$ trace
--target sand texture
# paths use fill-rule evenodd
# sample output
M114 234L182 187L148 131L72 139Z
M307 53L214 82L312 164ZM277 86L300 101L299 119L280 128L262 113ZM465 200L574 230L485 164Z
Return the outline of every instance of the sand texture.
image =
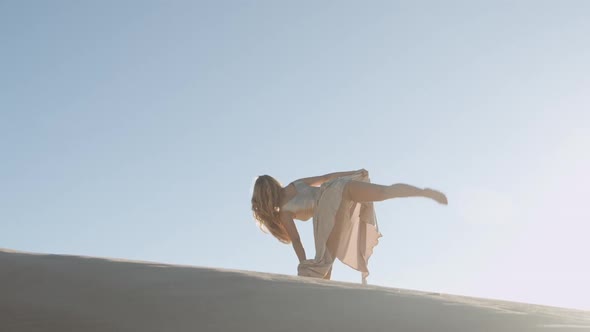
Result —
M76 331L253 331L259 332L304 331L414 331L465 332L488 331L590 331L590 312L535 305L353 284L254 272L238 271L88 257L24 253L0 249L0 332L53 331L57 332Z

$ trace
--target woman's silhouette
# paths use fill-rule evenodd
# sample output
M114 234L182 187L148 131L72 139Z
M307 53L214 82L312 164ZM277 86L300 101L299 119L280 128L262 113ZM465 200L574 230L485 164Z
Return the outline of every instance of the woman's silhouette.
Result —
M362 169L357 171L332 173L320 176L299 179L284 187L275 179L268 175L259 176L255 183L251 202L254 216L263 230L267 230L280 241L287 244L291 243L300 262L298 275L329 279L334 258L339 258L342 262L363 273L363 282L368 274L367 263L380 235L377 226L372 202L403 197L423 197L432 199L441 204L447 204L447 198L443 193L427 188L423 189L405 184L382 185L370 183L367 170ZM315 259L308 260L293 219L305 221L313 217L316 254Z

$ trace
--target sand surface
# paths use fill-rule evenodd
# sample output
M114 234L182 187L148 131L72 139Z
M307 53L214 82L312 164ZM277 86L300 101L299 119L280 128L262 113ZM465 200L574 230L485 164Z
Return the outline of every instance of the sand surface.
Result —
M459 332L484 331L590 331L590 312L559 308L457 296L327 281L253 272L226 270L77 256L33 254L0 249L0 332L53 331L249 331L265 332L286 331L421 331Z

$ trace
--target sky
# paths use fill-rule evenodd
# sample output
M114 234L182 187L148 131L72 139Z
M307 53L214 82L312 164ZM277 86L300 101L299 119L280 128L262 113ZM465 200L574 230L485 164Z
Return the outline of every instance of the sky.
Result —
M366 168L375 184L405 183L442 190L450 199L447 207L419 198L396 199L375 204L380 230L383 235L370 261L369 284L568 307L590 310L590 42L590 2L584 1L274 1L30 1L2 0L0 10L0 247L33 252L98 256L296 275L298 261L291 247L258 230L251 213L250 198L256 176L269 173L285 185L298 178ZM297 223L309 259L314 256L312 221ZM361 282L360 274L337 261L332 276L338 281Z

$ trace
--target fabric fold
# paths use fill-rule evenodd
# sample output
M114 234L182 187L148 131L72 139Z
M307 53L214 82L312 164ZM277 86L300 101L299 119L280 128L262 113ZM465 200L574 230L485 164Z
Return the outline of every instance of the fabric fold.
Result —
M350 181L359 181L370 182L369 177L359 172L349 176L340 177L327 182L322 185L313 218L314 238L316 253L315 258L306 260L300 263L298 267L298 275L306 277L323 278L329 273L336 258L352 268L361 272L363 284L366 284L366 279L369 275L368 262L374 248L378 243L378 239L382 236L379 231L373 203L358 203L343 198L343 191L346 184Z

